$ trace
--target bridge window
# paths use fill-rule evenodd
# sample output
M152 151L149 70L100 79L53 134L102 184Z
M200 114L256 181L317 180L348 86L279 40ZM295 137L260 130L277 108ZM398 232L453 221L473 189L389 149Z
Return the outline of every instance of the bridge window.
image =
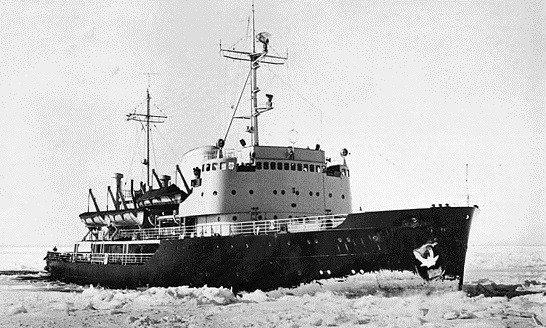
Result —
M297 164L297 169L298 171L302 171L302 164L300 163Z
M315 172L315 165L312 165L312 164L308 167L310 168L310 172Z
M290 164L285 162L284 165L284 170L289 170L290 168Z
M278 162L277 164L277 168L278 170L282 170L283 168L283 163L282 162Z
M264 162L263 165L263 169L267 170L268 168L269 170L269 162Z
M276 168L276 162L271 162L271 170L275 170Z
M260 170L261 168L262 170L262 162L257 162L256 165L256 169Z

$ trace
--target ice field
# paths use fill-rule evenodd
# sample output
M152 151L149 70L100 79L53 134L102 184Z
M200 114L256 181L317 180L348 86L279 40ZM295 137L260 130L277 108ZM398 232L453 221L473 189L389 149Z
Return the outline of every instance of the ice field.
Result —
M0 247L0 287L0 327L249 327L511 327L538 327L546 325L546 246L534 247L512 247L470 246L467 258L465 291L457 291L456 282L425 282L409 272L385 272L359 274L342 279L322 280L290 289L283 288L268 292L256 291L234 295L229 289L205 287L200 288L178 287L135 290L112 290L89 286L78 286L49 282L39 278L40 274L21 274L21 270L43 270L46 247ZM467 295L468 290L480 286L479 291L495 290L496 284L505 284L518 293L491 297ZM20 274L14 274L9 270L17 270Z

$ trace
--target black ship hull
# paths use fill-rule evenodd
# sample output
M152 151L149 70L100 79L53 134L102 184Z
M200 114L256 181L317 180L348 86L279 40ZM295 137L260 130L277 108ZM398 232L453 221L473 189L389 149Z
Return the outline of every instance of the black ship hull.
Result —
M81 284L91 284L117 288L148 286L202 286L231 287L235 290L272 289L279 287L289 287L319 279L345 276L359 272L370 272L383 269L416 271L427 280L439 276L458 280L462 285L469 232L472 219L478 211L477 207L432 207L434 208L358 213L350 214L342 224L334 228L321 231L172 239L161 240L157 251L147 262L138 265L106 264L72 262L50 251L47 258L47 267L53 279ZM419 257L415 250L429 249Z

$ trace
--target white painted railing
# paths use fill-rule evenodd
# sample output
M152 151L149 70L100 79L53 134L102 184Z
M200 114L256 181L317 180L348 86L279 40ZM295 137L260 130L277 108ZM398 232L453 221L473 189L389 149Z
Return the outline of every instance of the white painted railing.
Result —
M338 226L346 219L346 215L326 215L322 216L315 216L309 217L254 221L238 222L222 222L199 224L192 226L182 226L144 229L127 229L119 230L112 236L112 240L145 240L168 239L178 239L200 237L225 236L259 234L286 233L295 233L315 231L321 231L334 228Z

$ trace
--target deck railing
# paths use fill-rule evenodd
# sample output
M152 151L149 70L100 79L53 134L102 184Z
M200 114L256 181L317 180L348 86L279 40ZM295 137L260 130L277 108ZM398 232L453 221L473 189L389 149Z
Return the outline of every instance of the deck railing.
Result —
M220 222L187 226L168 227L145 229L130 229L118 230L110 237L105 234L103 241L142 240L175 239L241 235L254 235L284 233L296 233L328 230L337 227L346 219L347 215L325 215L320 216L242 222ZM79 251L62 253L54 252L48 252L47 256L48 260L57 260L68 262L102 264L118 264L122 265L143 264L152 257L154 253L106 253L84 252ZM94 239L89 241L102 241Z
M149 260L153 255L155 253L109 253L73 252L60 253L54 252L48 252L47 257L50 260L59 260L67 262L105 264L119 264L123 265L138 264L142 264Z
M334 228L338 226L346 219L346 215L325 215L321 216L317 216L297 218L291 218L272 220L251 221L241 222L221 222L201 224L186 226L165 227L145 229L128 229L118 230L109 240L146 240L169 239L177 239L201 237L223 236L268 234L279 233L294 233L316 231L321 231ZM105 236L107 240L109 236Z

